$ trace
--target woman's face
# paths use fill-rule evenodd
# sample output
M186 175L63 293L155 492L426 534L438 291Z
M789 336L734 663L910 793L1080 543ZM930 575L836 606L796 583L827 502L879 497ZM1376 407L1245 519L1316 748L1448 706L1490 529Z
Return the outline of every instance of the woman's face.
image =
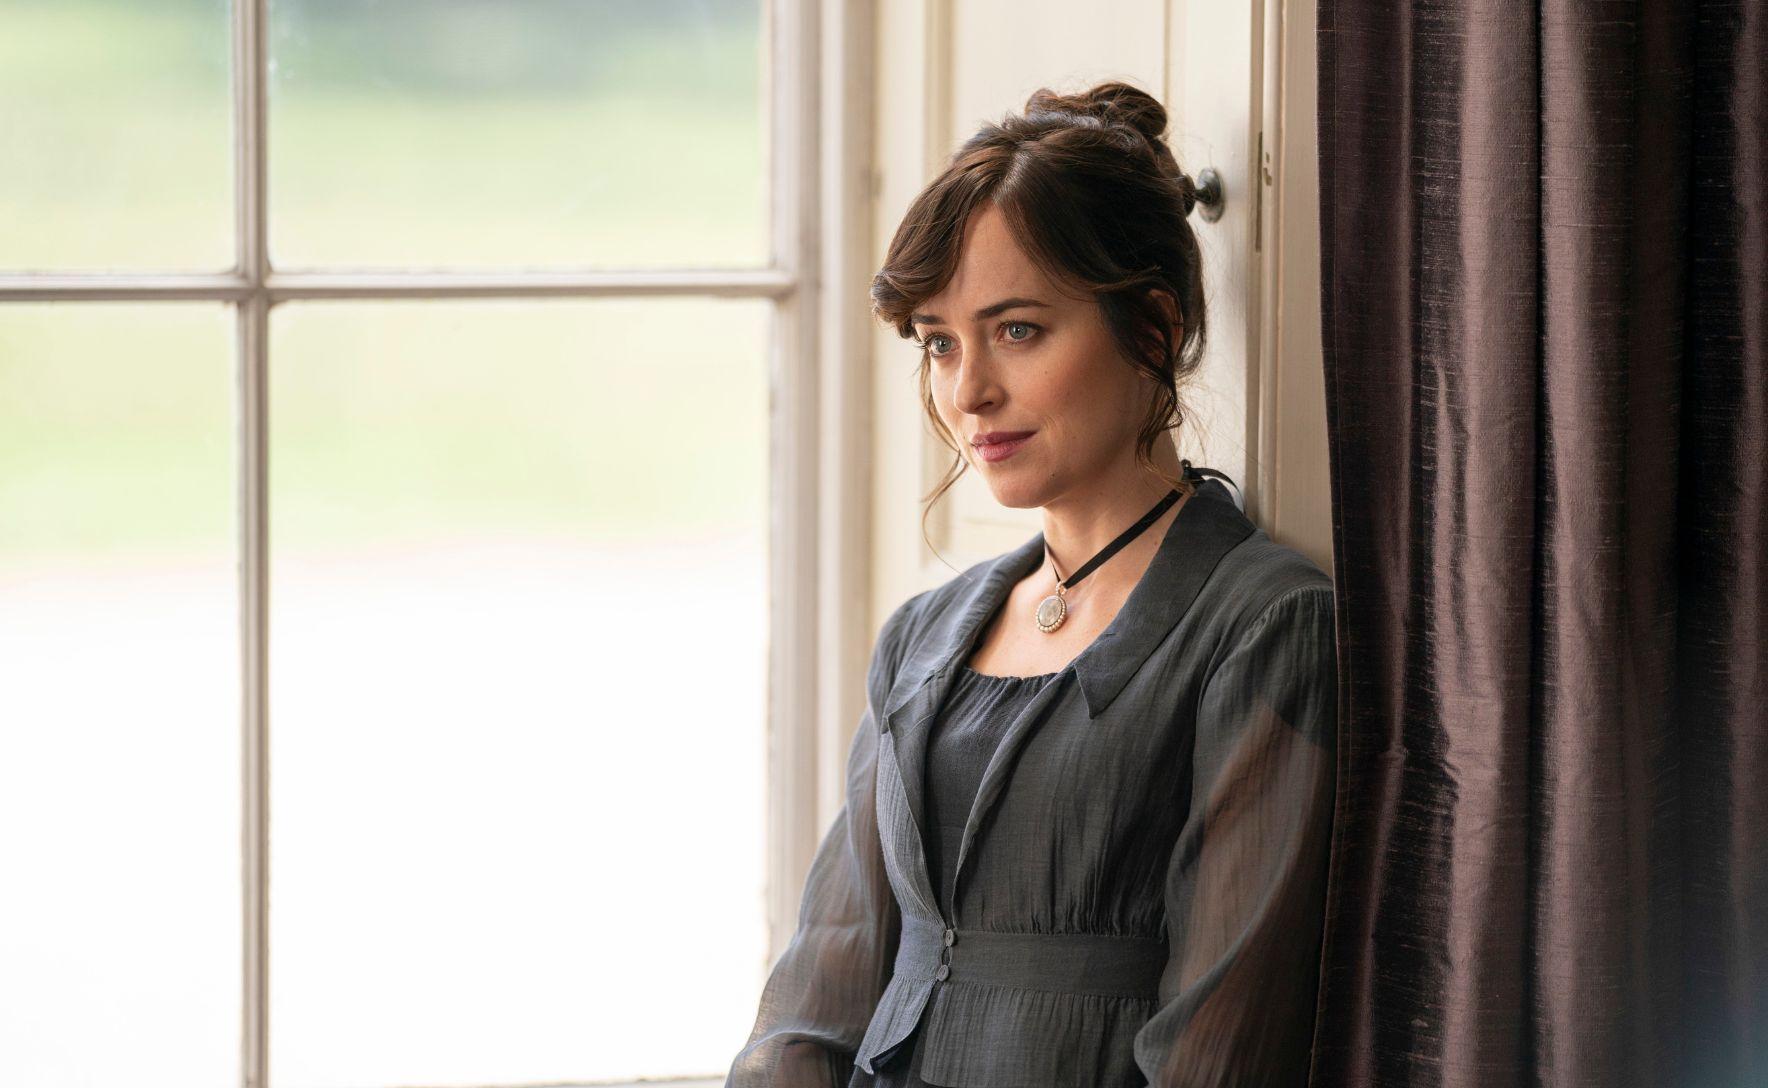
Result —
M998 502L1010 508L1036 508L1134 474L1136 432L1154 391L1151 381L1121 357L1094 299L1062 294L1014 242L999 210L990 203L971 216L955 276L939 294L931 298L912 317L918 339L927 348L930 386L939 415ZM1030 433L1021 443L1002 445L1003 458L988 457L988 447L972 445L989 432Z

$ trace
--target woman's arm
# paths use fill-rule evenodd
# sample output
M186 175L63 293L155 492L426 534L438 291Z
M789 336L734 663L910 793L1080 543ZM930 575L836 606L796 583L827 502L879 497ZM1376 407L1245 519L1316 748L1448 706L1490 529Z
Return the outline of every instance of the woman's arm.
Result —
M897 642L906 604L885 621L868 673L868 704L851 743L846 768L846 800L814 856L801 899L797 931L769 973L749 1042L733 1061L725 1088L847 1088L856 1054L879 999L892 974L900 933L900 912L886 873L876 815L875 790L879 732L871 706L884 698L901 656Z
M1287 590L1264 608L1207 680L1200 700L1192 772L1191 810L1168 867L1166 893L1169 960L1161 985L1161 1005L1136 1036L1134 1057L1154 1088L1293 1086L1307 1082L1314 1023L1335 780L1337 693L1333 590L1326 583Z

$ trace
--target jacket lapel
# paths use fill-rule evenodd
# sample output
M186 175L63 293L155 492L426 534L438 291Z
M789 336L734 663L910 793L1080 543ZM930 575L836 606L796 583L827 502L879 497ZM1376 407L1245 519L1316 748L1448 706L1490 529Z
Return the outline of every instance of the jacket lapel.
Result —
M981 631L1018 583L1044 562L1044 541L1041 531L1025 543L965 575L956 592L928 622L897 673L881 720L878 807L886 861L910 896L909 906L930 917L939 917L921 834L926 825L924 782L927 744L934 718ZM1169 527L1154 559L1108 627L1051 682L1043 687L1008 727L986 768L963 833L955 870L960 878L977 828L995 802L1018 749L1068 685L1068 673L1075 674L1091 720L1100 715L1179 621L1222 556L1255 529L1219 482L1204 478Z
M1007 598L1012 586L1043 562L1043 541L1041 532L1017 548L967 573L949 604L934 616L900 667L881 720L878 803L886 857L924 916L939 917L940 913L927 866L922 830L926 827L924 776L927 741L935 714L955 678L956 667L966 660L981 628Z
M1223 556L1256 530L1255 524L1242 513L1223 485L1211 477L1199 482L1197 495L1181 507L1153 560L1111 623L1070 665L1077 674L1091 720L1103 713L1184 616Z

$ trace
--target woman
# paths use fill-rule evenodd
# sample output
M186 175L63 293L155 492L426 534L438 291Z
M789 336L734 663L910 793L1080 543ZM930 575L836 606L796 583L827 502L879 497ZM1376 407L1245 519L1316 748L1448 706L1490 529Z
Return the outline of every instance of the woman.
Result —
M909 209L871 290L876 313L922 346L921 394L932 423L960 455L936 497L971 465L1005 507L1041 509L1043 530L1023 545L902 603L882 625L868 676L868 705L847 757L847 802L813 859L795 935L768 978L751 1038L734 1062L726 1086L979 1085L995 1086L1302 1085L1308 1077L1334 789L1336 686L1332 581L1313 562L1254 527L1212 472L1179 460L1170 430L1182 419L1176 389L1198 368L1205 322L1191 184L1164 145L1165 109L1139 89L1109 82L1075 97L1036 92L1022 114L982 128Z

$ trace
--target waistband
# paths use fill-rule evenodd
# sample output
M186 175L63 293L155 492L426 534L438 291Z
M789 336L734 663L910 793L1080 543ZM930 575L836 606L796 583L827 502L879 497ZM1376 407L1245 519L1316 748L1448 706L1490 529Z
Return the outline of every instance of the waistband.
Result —
M1167 957L1167 940L1088 933L1023 933L947 928L939 921L903 915L895 972L910 979L962 982L1036 990L1130 997L1155 997Z

